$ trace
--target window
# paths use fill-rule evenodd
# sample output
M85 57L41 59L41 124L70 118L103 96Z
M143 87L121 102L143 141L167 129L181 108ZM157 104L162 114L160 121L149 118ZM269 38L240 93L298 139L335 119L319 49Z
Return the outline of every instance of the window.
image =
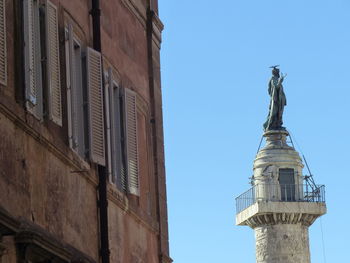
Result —
M85 159L90 157L91 161L101 165L105 165L104 121L103 108L101 54L98 52L88 47L83 48L81 41L74 34L73 26L69 25L66 29L66 38L65 42L66 60L67 97L68 117L68 126L69 144L72 149Z
M43 14L40 11L40 6L38 0L24 0L24 21L25 62L25 74L26 96L26 103L28 110L34 114L40 121L43 117L43 102L42 81L43 83L42 74L42 62L43 56L41 49L41 39L40 16Z
M111 163L110 168L111 182L117 185L117 187L134 195L139 195L138 147L137 146L137 121L136 98L136 93L129 89L119 87L113 79L111 69L108 75L109 80L108 85L109 103L109 114L107 114L110 118L109 122L110 126L110 145L111 143L109 159Z
M66 30L66 39L65 43L66 59L67 98L68 112L68 124L69 144L72 149L78 153L81 157L86 158L87 156L87 148L88 144L87 139L87 110L86 106L87 100L87 95L83 88L83 59L81 43L74 35L72 26L69 26Z
M279 178L278 178L280 186L281 192L281 201L295 201L295 191L296 193L295 184L294 173L294 169L288 168L280 168L279 171Z
M45 114L55 123L62 126L61 92L60 77L59 43L58 28L58 21L57 8L48 0L44 1L34 0L23 0L23 6L24 42L25 56L25 84L26 106L28 110L39 120L43 120Z

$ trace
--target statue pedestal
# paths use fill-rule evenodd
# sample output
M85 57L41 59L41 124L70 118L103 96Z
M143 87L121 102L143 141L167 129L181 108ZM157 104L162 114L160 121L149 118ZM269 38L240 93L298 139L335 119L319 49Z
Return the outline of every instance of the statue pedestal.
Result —
M286 140L289 135L288 131L284 130L267 130L269 131L264 131L266 132L262 135L266 138L266 146L263 148L268 148L275 147L279 148L283 147L287 147L291 148L291 147L287 145Z

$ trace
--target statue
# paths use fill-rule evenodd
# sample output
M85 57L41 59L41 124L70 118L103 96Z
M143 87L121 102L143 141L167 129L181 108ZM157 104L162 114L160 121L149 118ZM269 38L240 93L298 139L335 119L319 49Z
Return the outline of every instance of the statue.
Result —
M286 97L284 92L282 83L286 75L280 76L280 71L277 67L279 66L272 66L272 76L269 82L268 87L268 91L270 96L270 100L269 113L266 121L263 126L265 131L272 130L286 130L282 125L283 123L282 119L284 107L287 103L286 102Z

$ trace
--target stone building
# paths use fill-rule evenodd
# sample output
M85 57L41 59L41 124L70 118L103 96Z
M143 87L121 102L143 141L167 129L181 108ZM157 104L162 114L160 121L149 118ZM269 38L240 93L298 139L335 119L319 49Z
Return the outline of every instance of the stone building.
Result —
M172 261L169 256L166 190L165 180L160 73L160 51L162 24L158 17L158 4L156 0L0 0L0 262L73 262L168 263Z

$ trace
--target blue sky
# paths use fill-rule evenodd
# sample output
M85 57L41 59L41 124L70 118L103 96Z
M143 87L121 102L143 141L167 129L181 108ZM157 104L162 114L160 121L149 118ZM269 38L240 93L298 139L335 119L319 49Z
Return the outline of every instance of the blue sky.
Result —
M250 263L255 262L255 247L254 232L250 228L235 226L235 197L249 189L249 178L252 174L252 166L262 133L262 125L267 115L269 99L267 92L267 83L271 75L269 66L279 64L282 72L287 74L284 85L287 101L284 117L284 125L290 130L298 146L297 150L306 156L316 183L325 184L328 214L317 220L310 229L310 242L312 263L344 262L348 256L349 217L350 185L349 165L350 161L350 84L350 0L264 0L191 0L159 0L160 16L165 25L161 55L164 121L170 240L170 253L176 263L202 263L225 262ZM323 230L324 248L322 243Z

